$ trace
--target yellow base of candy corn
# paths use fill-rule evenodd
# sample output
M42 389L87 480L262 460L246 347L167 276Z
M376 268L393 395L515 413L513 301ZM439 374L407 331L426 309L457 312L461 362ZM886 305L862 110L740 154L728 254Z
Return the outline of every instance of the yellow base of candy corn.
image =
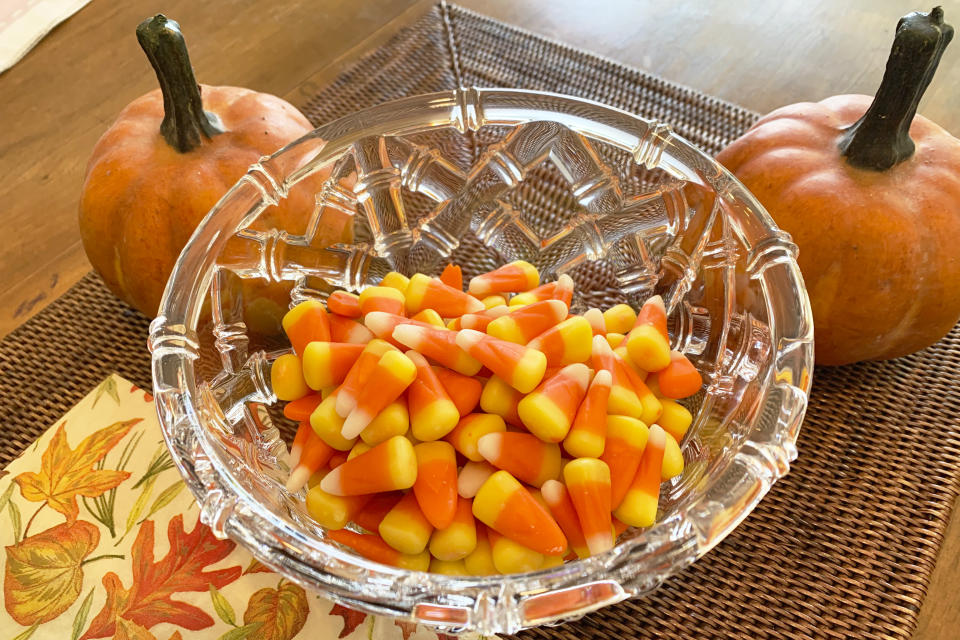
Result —
M429 550L432 556L442 561L453 561L462 560L475 550L477 543L476 527L471 523L455 522L444 530L435 530L429 542Z
M579 430L569 432L563 442L563 447L566 452L572 456L578 458L583 457L598 458L603 452L606 438L595 432Z
M521 399L517 408L520 418L529 431L545 442L554 443L562 441L569 431L571 425L570 418L551 400L538 393L533 393Z
M627 350L631 360L637 367L649 372L658 371L667 367L671 362L669 345L663 337L652 325L642 325L631 330L627 338Z
M462 560L452 561L445 561L434 558L430 561L429 571L430 573L459 576L471 576Z
M684 436L692 421L692 415L684 406L673 400L669 399L661 399L662 411L657 423L678 442L682 441Z
M487 575L494 575L498 573L493 561L492 551L489 542L485 537L478 539L477 544L474 550L463 559L464 565L469 574L478 576Z
M668 432L665 439L665 444L664 455L661 470L661 480L666 481L680 475L684 469L684 459L679 444Z
M460 415L454 403L447 399L438 399L424 407L413 416L411 422L411 431L415 438L425 442L437 440L448 434L457 424L460 419Z
M615 517L626 524L637 527L647 527L653 525L656 519L658 501L658 497L649 495L635 490L630 490L614 513Z
M406 402L402 398L392 403L382 410L366 428L359 434L364 443L373 446L385 441L394 436L405 434L409 427L409 416Z
M332 395L322 401L314 411L310 418L310 422L316 434L330 446L335 449L342 451L349 451L354 445L356 438L345 438L341 435L344 419L338 415L335 409L337 395Z
M541 568L545 560L545 556L506 537L500 537L492 547L492 556L494 566L498 572L504 574L528 572Z

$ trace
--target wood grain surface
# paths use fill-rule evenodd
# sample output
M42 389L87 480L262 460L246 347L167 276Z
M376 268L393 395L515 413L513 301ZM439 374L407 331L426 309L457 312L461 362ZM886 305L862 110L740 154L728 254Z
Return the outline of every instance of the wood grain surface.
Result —
M433 0L327 0L317 3L292 0L126 1L95 0L51 33L19 63L0 76L0 294L0 336L5 335L66 290L90 269L81 247L76 223L77 201L86 161L92 146L126 103L155 86L155 79L135 41L134 26L145 17L161 11L182 23L200 82L245 86L283 96L298 105L351 60L375 46L429 7ZM839 93L872 93L878 85L898 17L912 10L931 8L900 0L781 0L730 0L726 2L631 0L460 0L463 6L763 112L794 101L817 100ZM916 639L960 638L960 519L956 510L920 619ZM919 110L955 134L960 132L960 44L952 45ZM943 2L947 21L960 25L960 1Z

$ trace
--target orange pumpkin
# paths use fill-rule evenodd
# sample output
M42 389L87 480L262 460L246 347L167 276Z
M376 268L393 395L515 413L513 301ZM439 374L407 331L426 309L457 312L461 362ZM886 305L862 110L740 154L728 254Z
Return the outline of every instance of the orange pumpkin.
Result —
M923 348L942 338L960 319L960 260L955 243L960 236L960 142L939 126L916 113L917 105L953 33L938 7L928 14L913 13L900 20L883 80L875 99L858 95L835 96L819 102L789 105L770 113L718 155L718 160L734 173L768 210L780 227L792 235L800 249L799 262L813 306L817 363L831 365L898 357Z
M312 130L312 126L295 107L275 96L237 87L197 85L178 23L159 15L138 25L137 36L158 77L160 88L132 101L97 142L88 165L81 198L79 219L82 240L88 259L116 295L148 316L154 316L172 267L192 232L212 206L257 160ZM276 226L288 229L302 228L314 205L313 189L296 189L283 203L266 211L257 222L257 228ZM319 245L351 240L351 228L345 215L341 224L324 225L322 238L314 239ZM259 297L247 303L282 311L282 305L264 303L263 292L272 290L257 286Z

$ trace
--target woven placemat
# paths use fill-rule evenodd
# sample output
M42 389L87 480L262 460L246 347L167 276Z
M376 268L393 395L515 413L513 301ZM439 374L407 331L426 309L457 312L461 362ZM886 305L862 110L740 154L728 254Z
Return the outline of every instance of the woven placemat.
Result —
M934 347L896 361L817 370L810 408L799 440L800 459L743 524L712 552L650 596L607 608L568 625L522 632L524 638L696 637L701 638L910 638L960 482L960 329ZM408 95L468 85L507 86L556 91L590 98L671 123L676 131L712 153L745 130L757 115L724 101L544 39L453 6L440 5L353 66L305 105L305 113L318 124L365 106ZM114 370L140 385L150 385L149 359L145 347L148 320L116 301L92 274L0 343L0 411L7 428L0 446L0 464L11 460L103 377Z

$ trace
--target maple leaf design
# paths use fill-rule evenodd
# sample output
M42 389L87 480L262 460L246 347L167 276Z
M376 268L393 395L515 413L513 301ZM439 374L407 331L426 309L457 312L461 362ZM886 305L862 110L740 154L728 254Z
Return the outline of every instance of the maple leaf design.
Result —
M106 455L129 431L133 425L142 420L138 418L114 423L92 434L79 443L76 449L70 449L65 432L65 423L58 428L42 456L40 473L25 472L14 477L25 499L34 502L46 502L50 507L66 516L68 524L74 524L78 514L77 496L96 497L117 486L130 476L130 472L113 470L95 469L94 465Z
M343 606L338 604L334 604L329 614L341 616L344 621L345 625L337 638L344 638L353 632L366 619L367 614Z
M243 572L243 576L244 575L255 573L272 573L272 570L268 567L255 558L254 557Z
M80 595L83 578L82 566L84 559L99 545L100 535L96 527L84 521L78 521L72 524L61 524L27 538L14 545L6 547L7 560L4 575L3 593L6 610L15 621L24 626L47 622L57 617L72 605Z
M131 550L133 580L129 589L124 589L117 573L109 572L101 579L107 593L106 602L80 640L113 636L116 631L118 618L130 621L146 629L164 621L194 631L212 626L215 622L207 613L192 605L171 598L177 592L207 592L211 583L219 590L242 575L240 566L204 572L205 567L225 559L235 549L235 543L228 540L218 540L209 529L198 520L193 530L187 533L183 527L183 515L176 515L168 524L169 552L158 562L154 561L154 523L151 519L142 523Z

